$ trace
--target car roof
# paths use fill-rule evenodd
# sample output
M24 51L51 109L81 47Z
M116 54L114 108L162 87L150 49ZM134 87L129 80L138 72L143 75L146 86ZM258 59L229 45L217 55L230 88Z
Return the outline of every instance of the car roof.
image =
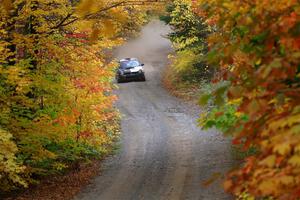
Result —
M122 59L118 62L123 62L134 61L138 61L138 59L136 58L126 58Z

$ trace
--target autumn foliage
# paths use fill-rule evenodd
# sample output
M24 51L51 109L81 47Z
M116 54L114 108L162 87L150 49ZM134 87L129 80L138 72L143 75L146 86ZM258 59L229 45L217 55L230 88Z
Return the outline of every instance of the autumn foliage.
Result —
M214 83L226 81L230 84L215 91L215 97L221 99L225 93L227 101L238 101L237 112L247 115L247 120L239 120L226 132L233 136L233 143L242 145L245 151L252 147L258 151L252 156L247 157L241 167L230 172L224 185L226 190L238 195L249 193L248 199L258 198L256 199L271 197L275 199L295 200L300 198L300 62L300 2L295 0L275 0L253 1L231 0L214 0L206 1L198 0L194 2L194 12L203 18L215 30L208 39L209 52L206 57L208 63L218 68L219 74ZM221 112L217 117L223 117Z
M62 171L78 162L101 156L108 151L109 147L118 135L118 123L119 115L114 106L116 96L111 92L114 88L112 81L114 74L115 63L110 61L108 53L114 46L121 44L123 40L121 36L134 32L144 21L144 15L135 4L139 5L145 1L125 1L86 0L80 1L58 0L53 1L43 0L39 1L23 0L2 0L0 7L0 148L0 190L5 191L21 187L26 187L41 177Z

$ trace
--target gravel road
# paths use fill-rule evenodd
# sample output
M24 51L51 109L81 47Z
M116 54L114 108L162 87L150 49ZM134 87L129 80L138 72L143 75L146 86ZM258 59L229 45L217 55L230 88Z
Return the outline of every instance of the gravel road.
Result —
M161 77L164 67L167 63L167 56L172 50L170 42L162 36L169 32L168 27L155 19L143 28L140 37L129 42L117 50L116 57L120 58L127 57L138 57L145 65L147 82L132 82L119 84L118 94L119 98L117 105L123 115L122 124L122 135L120 153L105 160L101 175L95 178L90 185L83 190L74 200L195 200L225 200L232 198L222 192L220 181L206 187L202 187L202 182L210 178L213 173L226 171L230 168L232 161L230 155L229 142L215 131L201 131L197 126L197 116L200 112L198 108L183 102L168 94L161 84Z

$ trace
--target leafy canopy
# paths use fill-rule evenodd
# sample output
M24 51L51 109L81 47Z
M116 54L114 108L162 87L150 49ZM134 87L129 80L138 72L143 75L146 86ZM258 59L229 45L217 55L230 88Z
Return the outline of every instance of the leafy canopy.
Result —
M229 101L241 100L236 111L249 116L246 122L241 119L236 122L234 128L229 130L235 144L242 144L245 150L254 147L259 151L253 156L247 157L244 164L239 168L229 173L225 184L225 189L235 194L249 193L254 197L258 198L271 196L277 199L300 199L299 185L300 177L300 84L300 65L299 60L300 40L300 5L298 0L286 0L278 1L274 0L256 1L228 0L213 0L209 1L195 0L194 5L194 11L216 30L208 39L209 52L206 60L211 64L218 66L222 76L216 78L215 82L226 80L230 82L229 87L223 91Z
M109 147L118 135L118 123L119 115L113 105L116 99L112 92L114 88L112 81L114 74L115 63L111 61L110 50L123 42L122 36L135 32L145 21L145 10L156 7L158 1L150 0L146 1L94 0L71 1L67 0L3 0L0 6L0 134L0 189L5 191L21 187L26 187L31 183L36 182L31 178L52 174L65 169L77 162L99 156L107 152Z

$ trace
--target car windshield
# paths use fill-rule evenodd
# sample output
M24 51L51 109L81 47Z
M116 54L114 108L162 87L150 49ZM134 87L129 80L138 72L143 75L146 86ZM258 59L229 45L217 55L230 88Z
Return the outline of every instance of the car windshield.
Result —
M121 68L126 68L124 69L128 68L132 68L135 67L140 66L140 63L138 61L134 60L133 61L129 61L121 62L120 67Z

